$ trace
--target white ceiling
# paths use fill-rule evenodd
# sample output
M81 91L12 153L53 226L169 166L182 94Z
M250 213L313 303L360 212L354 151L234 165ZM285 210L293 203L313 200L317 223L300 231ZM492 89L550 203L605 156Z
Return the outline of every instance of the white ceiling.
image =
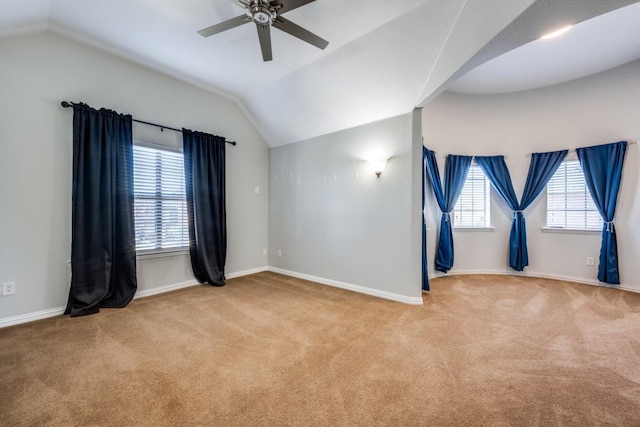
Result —
M592 16L634 2L627 0L557 0L553 3L541 0L319 0L284 14L287 18L330 41L324 52L276 29L272 30L273 62L262 62L255 26L247 24L208 38L197 35L198 30L242 14L243 10L230 0L3 0L0 18L0 37L46 30L52 30L158 70L236 100L271 146L294 142L409 112L443 87L453 75L481 59L485 48L506 34L511 44L502 41L492 51L493 56L536 38L531 35L546 28L556 15L558 4L565 6L565 14L579 22L592 10Z
M556 84L604 71L624 64L640 58L640 3L636 3L593 18L573 26L570 31L554 39L544 40L538 39L506 53L475 68L448 86L448 90L460 93L477 94L504 93L532 89Z

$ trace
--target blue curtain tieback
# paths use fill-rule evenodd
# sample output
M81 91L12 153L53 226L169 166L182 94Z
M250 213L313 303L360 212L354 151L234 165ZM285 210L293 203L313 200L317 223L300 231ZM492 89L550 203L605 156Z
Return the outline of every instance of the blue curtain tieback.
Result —
M606 232L614 233L613 228L613 221L607 221L605 222L606 228Z
M514 216L514 218L516 218L518 213L519 213L523 214L523 210L514 210L513 214Z
M446 222L450 221L450 212L443 212L443 215Z

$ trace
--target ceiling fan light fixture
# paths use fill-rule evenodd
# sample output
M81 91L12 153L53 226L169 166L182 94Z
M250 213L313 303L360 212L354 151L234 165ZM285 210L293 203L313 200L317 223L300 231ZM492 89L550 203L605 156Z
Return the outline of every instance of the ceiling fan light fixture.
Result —
M558 37L563 34L569 31L572 27L572 25L569 25L554 31L546 34L540 37L540 39L545 40L546 40Z
M277 16L276 12L273 8L267 7L261 4L256 5L252 5L248 11L247 10L247 15L257 24L265 26L270 25L275 20Z

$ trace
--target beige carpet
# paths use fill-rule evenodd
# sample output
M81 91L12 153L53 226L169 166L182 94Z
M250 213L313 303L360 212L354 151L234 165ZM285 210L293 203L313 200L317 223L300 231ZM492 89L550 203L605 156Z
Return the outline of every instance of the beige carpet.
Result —
M640 425L640 295L616 290L550 280L497 276L461 276L432 280L432 292L424 295L425 306L412 307L266 272L229 281L225 288L199 286L135 301L123 310L103 310L97 315L79 318L59 317L0 330L0 426L79 425L155 426L198 425L297 425L301 426L482 425L494 426L561 425Z

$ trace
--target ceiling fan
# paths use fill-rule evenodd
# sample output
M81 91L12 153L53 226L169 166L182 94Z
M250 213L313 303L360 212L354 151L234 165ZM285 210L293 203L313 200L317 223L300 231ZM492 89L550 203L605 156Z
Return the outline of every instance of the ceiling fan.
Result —
M249 22L255 22L262 52L263 61L272 61L272 52L270 28L272 26L323 50L330 43L325 40L281 16L282 14L312 2L316 0L286 0L282 1L278 0L241 0L236 3L246 10L245 15L241 15L220 23L198 31L204 38L236 27Z

